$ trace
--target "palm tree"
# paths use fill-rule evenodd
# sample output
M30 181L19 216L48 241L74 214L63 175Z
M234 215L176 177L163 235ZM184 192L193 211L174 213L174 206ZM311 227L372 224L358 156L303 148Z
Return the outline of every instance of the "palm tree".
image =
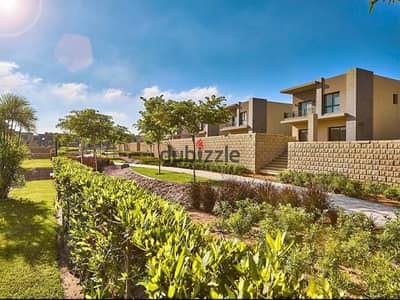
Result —
M12 185L13 184L18 181L22 173L20 165L25 156L26 152L25 148L21 142L21 134L22 130L28 131L34 131L36 118L35 111L31 108L29 103L25 98L10 94L5 94L0 96L0 181L0 199L6 199Z
M9 93L0 96L0 123L1 139L5 140L18 135L18 142L19 144L22 130L29 132L35 131L35 122L37 119L35 115L35 110L31 109L29 102L23 97L14 95Z

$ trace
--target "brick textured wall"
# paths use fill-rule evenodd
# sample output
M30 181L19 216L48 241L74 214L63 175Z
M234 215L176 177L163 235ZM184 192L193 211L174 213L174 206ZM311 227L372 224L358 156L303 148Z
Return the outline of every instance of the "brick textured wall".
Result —
M214 161L217 155L216 150L223 151L224 152L220 158L225 161L225 147L228 146L228 162L230 162L229 157L229 153L234 150L239 151L240 155L238 163L244 166L253 172L257 172L267 164L287 150L288 142L296 139L292 137L279 135L270 135L262 133L247 133L243 134L233 134L225 136L221 136L201 137L204 145L203 152L207 150L214 150L213 154L208 158ZM180 157L180 151L185 151L185 146L188 146L188 150L192 150L192 142L191 138L185 138L183 139L177 139L166 141L161 144L161 151L167 151L169 145L173 151L177 151L177 157ZM157 146L153 144L153 147L144 143L140 143L140 151L145 152L153 152L156 157L157 155ZM127 145L118 145L119 149L127 148ZM205 157L203 153L203 155L203 160Z
M376 182L395 185L400 185L400 140L395 140L391 141L365 141L343 142L295 142L289 143L288 152L288 168L297 171L306 171L314 173L337 172L352 179L363 181L370 180Z
M50 173L51 173L53 169L51 168L36 168L29 170L25 171L25 172L24 176L26 181L39 180L44 180L51 179Z
M279 156L288 149L288 142L297 140L293 137L278 135L270 135L261 133L257 133L256 138L256 159L255 163L256 167L256 173L267 164Z
M256 138L256 134L234 134L226 136L222 136L202 137L201 139L204 145L203 154L205 150L213 150L213 154L208 158L214 161L217 155L216 150L223 151L225 152L225 147L228 146L228 156L231 151L235 150L239 151L240 155L238 159L240 164L246 167L253 172L255 171L255 156ZM162 146L162 150L166 150L169 144L172 148L172 149L178 152L178 158L180 151L185 151L185 146L187 146L190 151L193 147L191 138L186 138L184 139L178 139L164 142ZM225 153L223 153L220 159L225 160ZM154 147L156 152L156 147ZM229 161L229 155L228 158Z

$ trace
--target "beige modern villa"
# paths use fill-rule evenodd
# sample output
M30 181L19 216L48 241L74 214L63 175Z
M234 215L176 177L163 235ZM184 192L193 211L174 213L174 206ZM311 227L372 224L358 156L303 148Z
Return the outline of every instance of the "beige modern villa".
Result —
M370 71L358 68L354 68L341 75L328 78L320 78L316 80L281 90L281 93L292 94L292 110L286 113L280 123L292 125L292 135L300 141L331 141L380 140L400 139L400 105L399 101L400 89L400 80L379 76Z
M291 126L288 124L281 124L280 121L285 112L291 109L291 104L272 101L265 99L252 97L246 101L233 104L225 107L231 114L230 120L224 124L205 124L200 132L200 136L213 136L234 134L255 133L263 133L291 136Z

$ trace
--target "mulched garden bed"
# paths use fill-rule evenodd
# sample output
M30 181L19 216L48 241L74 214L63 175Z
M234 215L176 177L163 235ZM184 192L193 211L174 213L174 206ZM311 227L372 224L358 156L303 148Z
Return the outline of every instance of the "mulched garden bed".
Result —
M189 195L189 185L170 182L162 181L144 176L135 172L129 168L122 168L119 166L110 166L112 167L107 167L104 171L105 174L110 176L126 178L126 179L134 181L138 186L143 188L165 199L177 202L183 206L187 209L191 207Z

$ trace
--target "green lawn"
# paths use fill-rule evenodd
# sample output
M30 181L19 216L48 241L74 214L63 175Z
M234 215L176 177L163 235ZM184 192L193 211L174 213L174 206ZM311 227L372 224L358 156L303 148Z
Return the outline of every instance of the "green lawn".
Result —
M57 262L56 231L56 224L54 202L56 193L52 180L27 182L25 187L16 189L11 192L11 200L0 200L0 298L62 298L63 294Z
M163 170L161 167L161 174L157 175L158 169L149 168L141 167L132 167L132 170L143 175L161 180L179 183L190 183L192 180L192 175L190 174L174 172ZM203 177L200 177L196 176L196 180L199 181L208 181L208 179Z
M52 161L49 159L29 159L23 161L22 166L24 169L41 168L47 167L45 168L51 168L52 166Z

